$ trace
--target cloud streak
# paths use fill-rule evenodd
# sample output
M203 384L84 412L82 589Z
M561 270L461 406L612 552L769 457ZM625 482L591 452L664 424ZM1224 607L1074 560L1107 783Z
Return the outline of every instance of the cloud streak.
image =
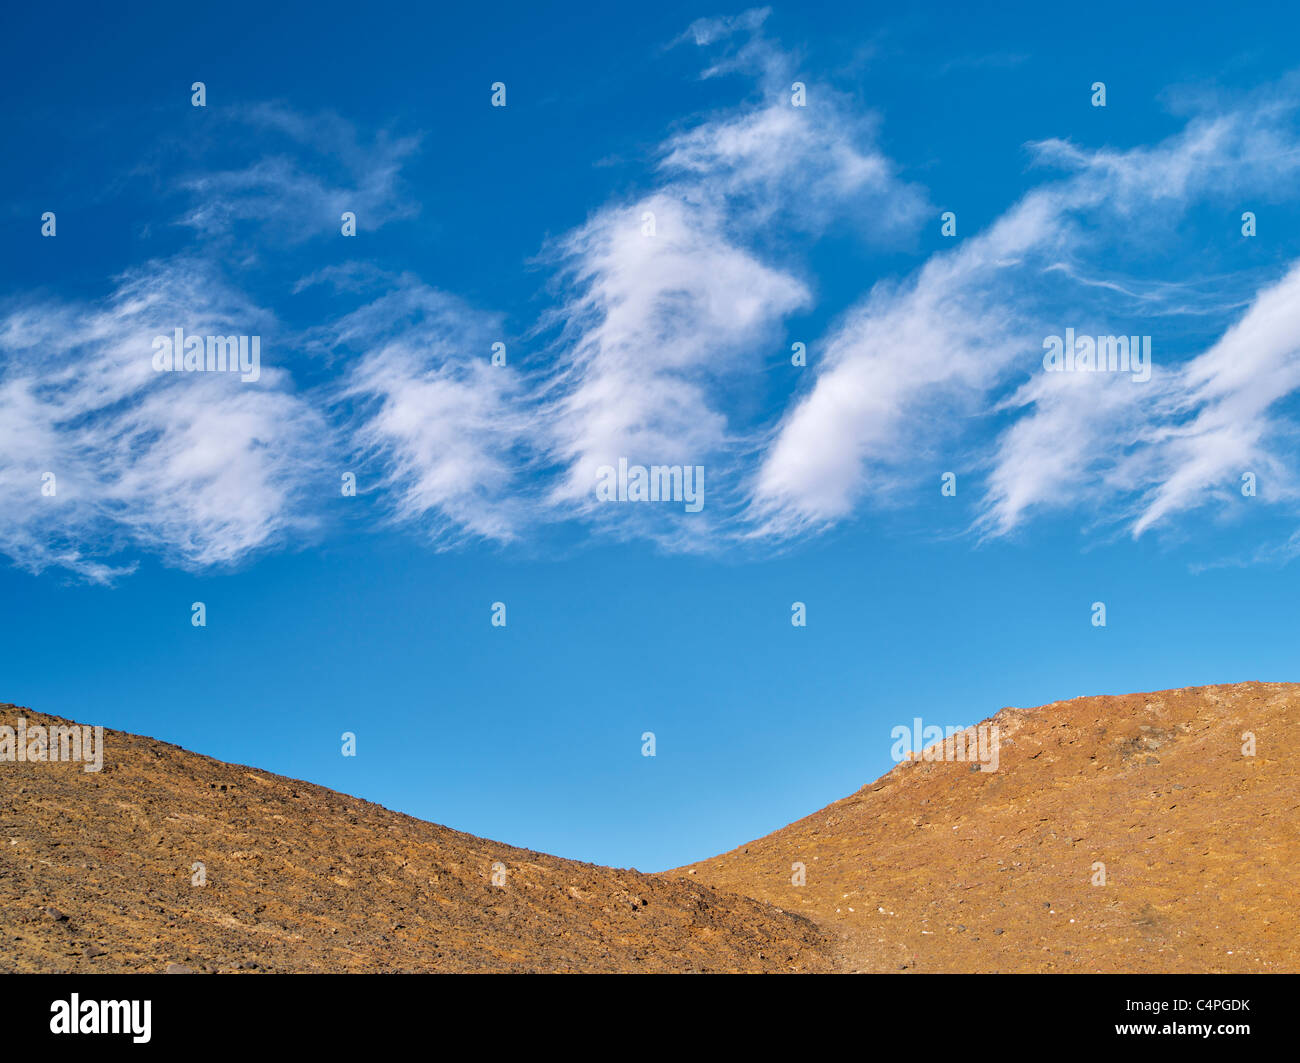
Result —
M0 533L0 551L32 572L57 567L103 582L129 570L141 550L188 569L228 564L314 534L345 469L392 526L410 528L439 550L474 543L525 545L554 525L693 551L792 541L888 506L940 469L956 469L975 500L970 533L988 539L1022 532L1039 514L1083 512L1089 522L1140 538L1212 504L1222 512L1247 471L1259 476L1262 500L1293 506L1300 494L1293 398L1300 385L1300 267L1204 276L1171 253L1157 264L1134 254L1170 235L1193 208L1283 198L1300 175L1296 84L1289 81L1232 106L1203 100L1180 132L1152 145L1094 151L1060 138L1030 143L1026 186L993 223L898 275L868 276L844 306L823 307L814 249L827 233L898 251L938 218L927 194L878 146L881 116L799 73L800 59L765 37L766 9L694 23L676 43L700 49L704 78L735 76L744 100L668 129L637 186L596 204L584 222L545 242L533 265L547 273L549 303L511 336L503 308L484 309L382 264L306 264L288 291L325 309L308 328L291 329L242 289L256 287L259 252L336 231L340 212L355 209L363 229L411 217L419 210L401 174L420 139L360 134L345 120L269 104L240 109L236 122L251 138L234 163L184 169L179 226L228 248L237 236L252 251L233 267L185 254L149 262L115 280L102 301L13 298L0 308L0 502L12 516ZM181 327L189 334L261 334L267 361L256 384L210 374L156 374L149 363L151 337ZM1069 327L1098 335L1157 331L1156 363L1146 384L1118 374L1043 372L1042 340ZM705 467L705 511L605 505L595 494L602 467L631 464ZM808 344L809 368L773 380L791 319L816 309L830 324ZM807 82L807 106L794 106L793 81ZM507 365L491 364L495 342L511 350Z
M154 262L121 278L111 296L101 304L45 303L9 308L0 319L0 502L10 515L0 536L0 550L32 572L59 565L92 580L106 581L130 566L103 560L129 544L153 551L177 565L194 568L238 561L257 549L285 542L312 527L303 492L328 437L321 416L292 389L287 373L273 364L264 368L258 384L242 384L236 374L156 373L152 366L152 338L179 328L198 335L273 334L274 320L194 260Z
M1116 243L1164 230L1199 200L1275 194L1296 179L1300 150L1292 125L1294 101L1255 102L1233 111L1192 118L1184 131L1153 147L1089 153L1059 140L1031 145L1036 162L1073 171L1030 190L988 229L933 257L908 280L881 282L822 339L816 382L782 418L754 481L751 513L759 535L780 538L824 528L850 517L868 500L886 500L901 480L914 480L937 459L987 477L975 529L982 535L1003 535L1019 528L1034 510L1102 505L1138 534L1207 499L1242 462L1266 466L1279 490L1291 490L1277 453L1260 447L1260 432L1280 432L1282 425L1258 418L1294 387L1279 325L1285 300L1265 293L1221 344L1190 366L1159 365L1149 388L1105 374L1045 374L1041 365L1043 339L1073 322L1098 334L1147 330L1153 309L1166 318L1217 316L1250 301L1249 294L1204 296L1177 280L1146 281L1128 288L1106 277ZM1234 358L1253 367L1247 385L1232 385ZM1115 327L1136 312L1143 328ZM1249 335L1250 357L1242 349L1241 333Z

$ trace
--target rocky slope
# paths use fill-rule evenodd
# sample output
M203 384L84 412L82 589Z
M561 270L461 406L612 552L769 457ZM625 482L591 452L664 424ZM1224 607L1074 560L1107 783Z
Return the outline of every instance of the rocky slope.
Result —
M689 877L808 914L836 936L843 969L886 971L1151 972L1300 971L1300 781L1294 756L1300 719L1300 685L1246 683L1123 696L1081 698L1030 709L1006 708L991 721L999 725L999 770L985 773L970 761L907 761L850 797L732 852L679 870ZM806 885L792 885L794 863L805 865ZM1247 731L1255 736L1255 756L1243 754Z
M417 820L323 788L220 762L147 738L108 731L103 772L86 774L78 764L0 764L0 971L265 971L1300 971L1300 923L1295 904L1300 856L1300 779L1291 753L1300 721L1300 685L1248 683L1115 697L1091 697L998 713L998 770L951 759L906 761L858 793L730 853L659 876L589 865L505 846ZM0 705L0 724L58 722L30 711ZM205 864L206 884L193 885L194 862ZM505 868L505 886L492 885L494 863ZM804 884L793 885L794 865L804 866Z
M327 789L207 758L149 738L106 730L103 771L88 773L77 763L0 763L0 971L565 971L812 971L828 969L828 938L808 919L692 881L589 865L511 847L420 821ZM0 725L66 723L28 710L0 705ZM493 864L505 865L505 886L492 884ZM203 863L207 883L194 885L194 863Z

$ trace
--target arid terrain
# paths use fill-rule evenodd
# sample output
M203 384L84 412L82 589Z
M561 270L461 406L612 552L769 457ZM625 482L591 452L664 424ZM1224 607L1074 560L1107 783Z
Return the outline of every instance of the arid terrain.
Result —
M656 876L581 863L503 845L409 817L324 788L204 757L152 739L106 729L103 771L88 774L76 763L0 763L0 971L311 971L374 972L387 971L796 971L829 969L827 937L808 919L680 877ZM25 709L0 705L0 725L63 723ZM207 884L193 886L193 863L203 863ZM505 886L493 885L493 864L505 865Z
M998 713L999 764L991 773L968 761L910 761L819 812L714 859L657 875L579 863L477 838L316 786L221 762L148 738L107 730L103 771L86 773L78 763L0 763L0 971L929 971L1300 971L1300 922L1295 905L1300 843L1300 779L1289 755L1300 720L1300 685L1247 683L1113 697L1090 697ZM25 708L3 705L0 725L63 723ZM204 883L194 885L194 863L203 863ZM504 866L504 885L493 884L494 865Z
M1001 750L997 772L983 773L973 763L907 761L850 797L729 853L680 870L693 878L807 914L836 935L840 968L853 971L1152 972L1300 971L1300 774L1292 757L1300 714L1300 685L1246 683L1112 697L1089 697L997 713ZM790 885L795 861L806 865L806 885ZM1255 756L1242 755L1245 732L1255 735Z

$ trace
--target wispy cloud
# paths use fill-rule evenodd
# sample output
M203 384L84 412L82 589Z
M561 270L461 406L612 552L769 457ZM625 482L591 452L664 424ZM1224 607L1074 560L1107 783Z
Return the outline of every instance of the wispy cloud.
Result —
M767 12L759 9L734 18L697 21L684 36L699 45L721 48L726 58L707 69L708 76L735 71L758 76L756 99L670 135L661 146L657 186L638 200L608 205L549 249L549 261L558 266L563 298L546 321L564 323L557 350L564 365L546 391L549 452L567 470L551 493L552 502L593 516L596 469L625 457L634 462L710 466L726 512L726 484L735 495L739 466L752 448L749 426L727 415L736 379L754 375L774 346L773 337L784 317L812 306L813 294L788 254L775 255L769 231L816 233L835 220L874 221L874 238L888 241L913 232L926 206L923 194L898 178L893 165L875 147L873 117L856 115L833 92L814 89L807 106L795 106L788 77L794 61L759 32Z
M274 320L197 261L180 259L152 263L120 279L112 295L101 304L45 302L9 307L0 319L0 499L8 515L0 535L0 550L32 572L59 565L94 580L107 580L127 566L110 560L124 545L143 547L180 566L196 567L233 562L313 526L304 494L328 434L318 414L294 392L287 373L277 366ZM154 336L171 335L177 327L196 335L257 334L267 340L260 381L246 384L230 373L155 373L152 364Z
M358 231L371 230L418 213L418 206L403 187L401 168L419 147L419 137L378 133L364 141L349 122L332 114L306 116L276 103L234 109L228 121L240 127L241 137L223 137L221 164L192 170L182 176L176 186L191 202L178 222L208 237L228 235L246 223L256 224L264 237L293 244L327 233L338 234L345 210L356 214Z
M325 316L294 332L240 288L257 288L255 269L184 256L149 263L118 279L102 302L12 298L0 311L0 502L12 516L0 531L0 550L29 570L63 567L95 581L113 579L141 549L188 568L228 563L310 532L346 469L392 523L416 529L439 549L468 542L527 543L546 526L573 521L601 536L646 537L676 550L715 549L738 539L782 542L890 504L920 475L955 466L976 498L973 533L990 538L1024 529L1038 513L1071 511L1137 537L1232 495L1243 472L1259 476L1261 500L1292 503L1300 496L1292 399L1300 385L1300 270L1207 273L1173 254L1126 260L1127 250L1163 241L1197 203L1227 209L1286 196L1300 174L1296 84L1287 81L1245 100L1200 99L1181 132L1151 146L1094 150L1060 138L1030 143L1027 186L986 230L962 237L905 276L868 277L846 306L820 307L815 244L828 233L904 249L936 214L927 194L879 146L880 115L800 71L801 59L765 36L766 9L696 22L673 44L699 49L702 77L734 76L738 102L668 127L636 189L596 205L585 222L546 242L534 265L547 273L549 302L515 343L502 308L482 309L381 263L303 261L293 295ZM363 231L418 212L402 173L420 139L358 132L347 120L266 103L225 117L248 136L219 160L206 145L182 172L180 224L210 243L298 247L354 210ZM1070 326L1100 334L1144 332L1158 321L1161 336L1149 382L1112 374L1044 373L1042 340ZM704 512L602 505L595 493L600 468L629 464L704 466L708 500ZM192 334L264 336L262 380L152 371L150 340L179 327ZM816 308L832 323L810 344L806 382L773 411L770 363L785 347L786 322ZM299 388L288 369L299 354L311 389ZM507 343L508 365L491 364L493 343ZM57 493L41 494L44 474L56 475Z
M1249 458L1263 464L1254 430L1228 427L1251 401L1275 400L1289 388L1290 376L1280 369L1253 375L1245 396L1231 389L1232 405L1203 410L1191 426L1162 425L1161 418L1186 417L1222 385L1230 363L1223 357L1197 361L1198 370L1158 366L1149 388L1105 374L1044 374L1041 367L1043 338L1071 323L1098 322L1097 333L1142 331L1105 324L1141 306L1145 322L1153 311L1168 316L1222 314L1247 300L1241 277L1206 294L1178 278L1120 284L1107 278L1109 257L1117 244L1164 230L1197 200L1229 201L1244 194L1273 194L1296 179L1300 157L1292 123L1295 100L1272 100L1190 120L1184 131L1153 147L1090 152L1058 140L1031 145L1037 162L1074 171L1030 190L990 228L933 257L910 280L881 283L822 340L819 374L811 390L784 416L755 480L752 514L761 535L784 536L834 523L851 515L866 498L887 499L900 477L912 478L937 455L965 451L963 471L989 473L978 528L985 534L1009 533L1037 508L1104 505L1119 515L1135 495L1146 499L1132 526L1138 533L1203 497L1210 480ZM999 418L1014 420L995 439L991 464L982 458ZM1218 447L1224 461L1207 460Z
M529 513L525 473L530 456L527 446L531 414L521 395L521 383L513 365L492 365L492 346L504 340L499 316L477 312L459 300L407 276L391 279L384 294L328 326L334 344L358 355L341 386L342 397L356 404L349 431L358 458L366 461L394 522L420 524L439 546L450 546L471 537L507 542L517 538Z

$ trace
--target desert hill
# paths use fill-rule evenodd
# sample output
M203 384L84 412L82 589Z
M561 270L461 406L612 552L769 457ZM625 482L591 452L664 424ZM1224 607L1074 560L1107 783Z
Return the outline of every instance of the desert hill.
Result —
M1150 972L1300 971L1300 774L1297 770L1300 685L1247 683L1112 697L1084 697L1031 709L1007 708L992 718L1001 737L998 770L984 773L972 762L908 760L853 795L735 851L678 870L690 877L807 914L837 936L842 969L883 971ZM795 862L806 867L804 886L791 885ZM1255 736L1255 756L1243 755L1246 731Z
M102 771L85 772L81 763L0 763L0 971L244 971L796 971L828 969L827 938L808 919L692 881L591 865L503 845L409 817L324 788L201 756L149 738L106 729ZM27 709L0 705L0 726L67 724ZM206 885L192 885L195 862L205 865ZM491 883L495 862L505 866L505 886Z
M317 786L221 762L148 738L107 730L103 771L87 774L78 763L0 763L0 971L161 971L172 965L198 971L1300 971L1300 920L1295 909L1300 851L1300 780L1293 757L1300 707L1298 685L1246 683L1113 697L1085 697L1035 708L1006 708L985 724L998 728L997 771L955 757L955 739L806 818L715 858L656 876L586 864L503 845L409 817ZM15 706L0 706L0 725L64 723ZM206 885L192 885L194 862L205 864ZM493 864L505 865L505 887L492 884Z

